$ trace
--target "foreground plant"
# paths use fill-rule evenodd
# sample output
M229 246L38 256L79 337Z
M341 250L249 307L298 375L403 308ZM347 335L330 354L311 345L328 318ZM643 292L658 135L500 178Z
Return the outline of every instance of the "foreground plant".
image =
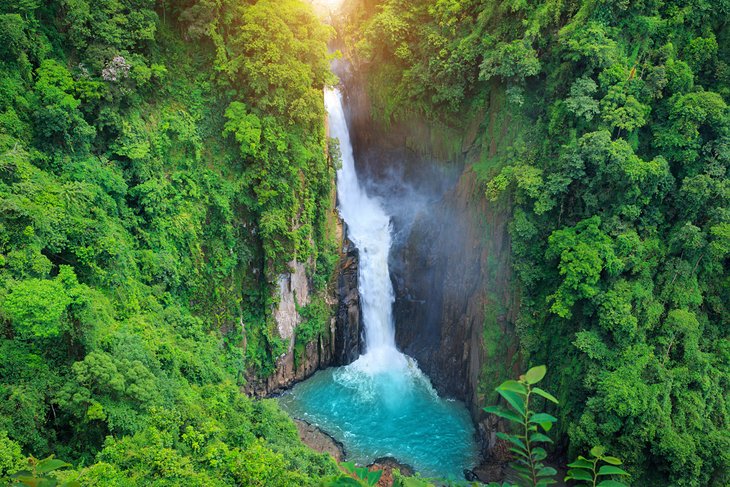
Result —
M485 411L506 419L517 426L519 433L496 433L499 438L508 441L512 444L510 451L517 455L517 460L511 464L519 476L528 485L536 487L546 486L557 482L553 478L557 472L553 467L545 466L542 462L547 456L546 450L537 444L553 442L546 434L558 419L547 413L532 411L530 401L536 394L558 405L558 401L554 396L534 385L541 381L546 373L546 367L542 365L530 369L516 381L508 380L495 389L507 402L514 411L498 406L491 406L484 408Z
M606 451L604 447L600 446L594 446L590 452L591 458L589 459L579 455L578 459L567 465L570 469L564 480L566 481L570 480L583 481L582 485L586 485L594 487L627 487L627 484L611 479L604 479L608 475L629 476L628 472L616 466L623 464L619 458L605 455Z
M52 472L71 466L71 464L59 459L54 458L52 455L44 459L39 460L32 456L28 458L28 469L16 473L10 477L10 485L14 487L22 487L26 486L33 487L80 487L81 484L76 480L60 483L56 479L48 475Z
M507 402L514 411L497 406L484 407L485 411L496 415L518 425L519 433L513 434L498 432L497 436L501 439L508 441L513 445L509 450L517 455L517 460L510 464L523 481L520 485L539 487L556 483L554 476L557 472L554 468L546 466L541 462L548 456L545 449L535 445L539 443L552 443L551 439L539 431L540 427L546 434L558 419L546 413L530 410L530 399L536 394L556 404L560 403L552 394L533 386L543 379L546 373L545 365L531 368L517 380L508 380L495 389ZM568 466L569 470L565 481L573 480L592 487L627 487L627 484L605 477L612 476L629 476L628 472L616 466L622 464L621 459L606 455L606 449L601 446L595 446L590 450L591 459L580 456ZM492 481L487 487L513 487L508 481L501 484Z

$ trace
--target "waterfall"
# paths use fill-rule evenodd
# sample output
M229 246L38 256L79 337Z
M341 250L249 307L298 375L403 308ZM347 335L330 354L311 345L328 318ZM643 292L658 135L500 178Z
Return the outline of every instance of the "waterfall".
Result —
M390 218L379 200L368 195L359 183L355 168L353 152L343 108L341 93L335 89L328 89L325 93L325 103L329 116L330 136L339 139L342 162L342 166L337 172L339 211L347 226L348 236L359 251L359 277L358 288L360 293L365 335L365 352L354 364L354 368L373 373L402 369L409 365L407 357L398 351L395 344L395 334L392 309L395 298L389 274L388 261L391 243L391 229Z
M395 298L389 275L388 260L391 242L390 218L383 208L379 200L367 195L359 183L354 164L353 152L342 104L341 95L338 90L327 90L325 97L326 106L329 113L330 133L332 137L339 139L342 159L342 166L337 172L338 197L340 214L347 225L348 236L358 249L360 258L360 275L358 286L361 298L363 316L365 327L365 353L372 353L385 350L389 353L395 353L395 335L392 314L392 306Z
M326 90L325 104L329 114L330 135L340 141L342 166L337 173L339 212L347 225L349 238L359 250L359 272L358 283L365 335L365 351L357 360L346 366L322 370L306 381L299 384L281 398L279 403L292 415L318 425L344 443L349 459L364 464L383 456L393 456L428 475L447 475L460 479L464 468L472 468L478 455L473 426L467 410L462 403L439 398L427 378L419 369L415 361L397 350L392 310L394 295L388 269L388 259L391 243L391 220L379 199L369 196L359 183L355 169L352 148L342 104L342 95L336 90Z

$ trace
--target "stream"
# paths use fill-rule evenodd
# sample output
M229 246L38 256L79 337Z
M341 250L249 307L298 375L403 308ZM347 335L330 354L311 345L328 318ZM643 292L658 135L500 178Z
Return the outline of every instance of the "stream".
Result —
M388 260L391 244L391 218L379 199L369 196L358 181L353 153L340 93L336 90L326 90L325 103L329 116L330 136L339 139L343 165L337 172L339 211L347 226L349 238L359 250L360 265L358 282L365 333L365 349L363 354L350 365L320 371L281 396L280 405L291 415L316 425L344 444L348 459L365 465L380 457L389 456L413 467L424 476L463 479L463 470L474 466L478 461L478 450L474 437L474 427L464 403L439 397L414 360L398 350L395 343L395 326L392 313L394 295L388 268Z

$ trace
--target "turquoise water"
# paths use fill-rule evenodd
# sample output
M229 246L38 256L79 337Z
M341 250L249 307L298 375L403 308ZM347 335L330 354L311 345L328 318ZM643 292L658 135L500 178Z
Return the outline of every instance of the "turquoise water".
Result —
M402 368L391 373L384 371L373 374L360 372L352 366L322 370L308 380L299 384L280 398L280 405L293 416L316 425L344 444L348 459L364 465L379 457L390 456L412 466L424 476L449 478L463 480L463 468L473 468L477 461L477 448L474 438L474 427L463 403L439 398L418 369L413 366L410 374L402 374Z

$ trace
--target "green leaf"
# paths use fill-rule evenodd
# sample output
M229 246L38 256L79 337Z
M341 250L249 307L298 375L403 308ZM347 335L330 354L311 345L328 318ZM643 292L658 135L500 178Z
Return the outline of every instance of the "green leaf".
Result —
M592 470L594 466L594 463L589 461L582 458L579 458L579 459L567 465L570 468L583 468L590 469Z
M495 433L498 438L509 441L515 445L521 448L525 451L527 451L527 447L522 440L514 435L510 435L502 432Z
M362 487L362 484L354 478L347 476L343 475L332 481L327 483L327 487Z
M36 469L37 473L43 474L65 467L70 466L70 464L58 459L56 459L49 457L38 462Z
M531 390L535 393L556 404L560 403L559 402L553 395L537 387L536 387Z
M613 480L604 480L599 483L597 487L629 487L625 484L621 482Z
M565 481L570 480L581 480L592 481L593 479L592 474L584 470L576 469L572 469L568 471L568 475L566 476Z
M368 475L368 469L364 467L359 467L355 469L355 474L359 479L363 480L367 479Z
M629 475L629 473L618 467L609 465L601 466L598 472L598 475Z
M606 457L602 457L602 460L607 463L614 465L621 465L622 461L618 458L610 456L604 456Z
M527 394L527 390L525 386L519 382L514 380L508 380L503 383L496 389L497 391L502 390L506 390L518 393L518 394L525 395Z
M367 473L367 481L369 486L373 486L378 483L384 471L380 470L374 470L376 471L371 471Z
M590 454L595 457L597 458L601 458L605 453L606 449L602 446L596 445L598 446L594 446L590 451Z
M482 409L486 412L494 414L498 416L519 424L523 424L524 417L523 419L515 413L511 411L506 410L498 406L489 406Z
M524 452L513 447L512 448L511 446L510 451L519 455L529 460L529 456Z
M530 474L520 473L517 475L523 479L527 480L528 482L532 480L532 478Z
M535 433L530 436L530 441L534 443L537 442L546 442L553 443L553 440L552 440L547 436L541 433Z
M401 478L396 480L396 482L392 485L395 487L432 487L432 485L426 481L418 479L411 477ZM495 483L496 487L500 487L499 484Z
M542 365L538 366L532 368L527 371L525 375L525 379L530 385L535 384L542 380L546 373L546 366Z
M536 476L540 477L545 476L552 476L556 474L557 474L557 470L551 467L542 467L536 474Z
M535 485L537 486L535 487L540 487L549 485L557 483L557 481L553 479L547 478L541 478L543 479L539 479Z
M532 448L532 456L535 461L539 461L544 460L547 456L545 449L541 448L542 447Z
M557 421L557 418L549 414L545 413L535 413L530 417L529 422L534 423L542 424L543 423L553 423Z
M510 405L519 413L523 416L525 415L525 410L524 401L523 397L516 393L511 391L498 389L497 391L501 396L505 398Z

